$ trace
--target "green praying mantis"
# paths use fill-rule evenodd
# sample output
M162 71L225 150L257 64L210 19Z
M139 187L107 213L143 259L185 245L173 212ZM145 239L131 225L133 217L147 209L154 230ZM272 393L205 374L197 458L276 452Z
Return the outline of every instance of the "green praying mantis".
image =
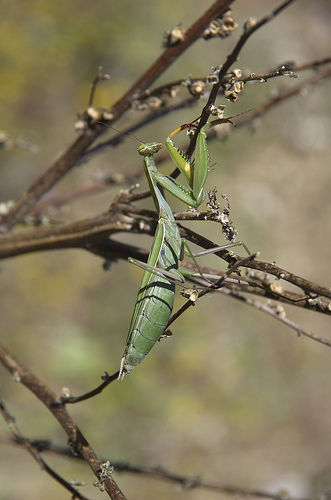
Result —
M162 144L158 142L142 144L137 151L143 156L144 170L158 215L158 222L151 250L146 264L130 259L129 261L143 268L144 272L133 313L126 344L122 359L118 378L121 379L143 360L164 332L173 309L176 284L183 284L187 276L195 273L179 266L179 262L184 258L185 249L189 250L179 231L171 209L164 196L164 189L188 205L197 208L205 199L204 186L208 173L208 155L206 139L206 128L221 122L216 120L201 128L198 134L195 153L195 161L191 163L173 144L172 137L182 130L188 127L192 124L186 124L176 129L167 137L165 144L170 156L180 171L186 178L189 188L182 185L173 178L158 172L154 160L154 155L162 148ZM225 247L242 245L238 242L211 250L215 251Z

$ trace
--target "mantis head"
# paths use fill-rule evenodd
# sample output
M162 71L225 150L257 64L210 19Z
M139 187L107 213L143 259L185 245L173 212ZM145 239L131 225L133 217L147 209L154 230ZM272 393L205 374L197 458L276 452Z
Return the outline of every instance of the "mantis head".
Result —
M155 142L151 143L143 144L138 148L138 153L143 156L145 157L147 156L151 156L155 154L162 148L162 144L160 143Z

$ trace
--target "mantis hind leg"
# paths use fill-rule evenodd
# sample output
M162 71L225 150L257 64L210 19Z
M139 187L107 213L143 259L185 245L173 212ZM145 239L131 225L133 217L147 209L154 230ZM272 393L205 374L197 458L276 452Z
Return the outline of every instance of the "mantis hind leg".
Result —
M206 255L220 251L238 246L242 246L249 256L251 253L246 244L240 241L239 242L235 242L223 245L218 247L214 247L209 249L205 249L200 251L194 252L192 255L195 257Z
M185 280L184 277L180 277L180 276L163 269L153 266L141 261L136 260L130 257L128 259L129 262L134 264L146 271L148 271L157 276L161 278L165 277L174 282L178 284L183 284Z

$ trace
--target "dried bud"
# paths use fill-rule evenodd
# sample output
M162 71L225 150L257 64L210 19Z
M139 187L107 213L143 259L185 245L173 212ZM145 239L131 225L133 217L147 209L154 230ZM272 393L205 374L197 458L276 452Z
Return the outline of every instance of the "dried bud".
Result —
M216 19L212 21L211 21L209 25L209 30L211 38L213 36L214 36L218 35L221 29L222 25L222 20L220 19Z
M141 101L137 99L138 100L134 100L131 105L132 109L140 111L147 110L148 108L147 102Z
M181 291L181 295L186 298L190 300L193 304L197 301L198 297L198 291L194 288L186 288Z
M179 24L169 31L166 31L163 36L163 40L162 47L165 48L169 48L173 46L183 42L185 38L186 33L183 27Z
M211 67L211 72L207 77L207 83L212 84L217 84L219 81L219 77L218 75L221 68L221 66L216 66L218 67Z
M171 87L170 91L169 89L169 94L171 98L175 98L179 93L179 89L178 88L174 86L175 87Z
M143 101L137 100L133 101L132 106L133 109L141 111L152 109L152 110L157 109L163 105L163 102L159 97L153 96L146 100L147 101L141 100Z
M235 22L233 18L229 17L225 18L223 18L222 28L222 32L227 36L231 34L231 32L238 28L238 23Z
M244 83L241 81L236 81L238 82L234 82L233 85L234 90L237 94L241 92L242 91L244 87Z
M107 111L107 110L103 112L103 118L107 121L112 121L114 119L114 115L111 111Z
M75 121L74 126L74 128L77 133L79 134L83 134L86 129L88 128L88 124L87 121L82 119L83 118L79 118Z
M270 284L270 290L275 293L280 294L282 294L284 292L284 288L282 286L279 282L274 282Z
M244 86L244 82L239 80L239 81L234 80L232 77L229 81L223 84L225 98L226 98L232 102L236 102L238 98L238 94L243 90Z
M217 75L215 74L211 74L207 76L207 83L211 84L212 85L217 84L219 81L219 79Z
M88 116L94 120L99 120L101 115L100 111L95 108L91 106L89 108L88 106L87 112Z
M232 69L232 74L235 76L233 77L240 78L242 77L242 70L238 68L237 68L233 70Z
M244 24L244 33L245 33L255 26L257 22L257 19L253 17L249 17Z
M114 116L114 114L109 110L105 108L95 108L91 106L87 108L87 114L91 119L92 123L104 121L109 121L113 120ZM75 124L76 131L80 129L77 129Z
M70 389L66 387L63 387L62 390L62 397L66 399L69 399L72 395Z
M188 87L188 88L192 96L199 100L200 96L201 98L205 88L205 83L201 80L197 80L189 84Z
M217 116L218 119L223 119L224 115L224 110L226 106L224 105L220 105L217 107L213 105L210 105L209 109L210 113L214 116Z
M208 27L203 33L202 36L205 40L218 36L224 38L230 35L232 31L238 28L238 25L231 16L233 15L230 9L221 18L217 18L211 21Z
M15 202L11 200L10 200L6 202L1 202L0 205L0 216L6 215L11 209L14 206Z
M162 100L158 97L150 97L152 98L148 99L147 103L150 109L156 109L162 106Z

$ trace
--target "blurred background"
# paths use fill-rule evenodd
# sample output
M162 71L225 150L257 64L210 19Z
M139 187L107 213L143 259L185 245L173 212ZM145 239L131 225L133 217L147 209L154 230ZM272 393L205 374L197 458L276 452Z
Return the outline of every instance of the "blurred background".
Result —
M226 297L209 295L175 323L172 338L161 342L135 371L94 399L69 408L70 413L100 457L135 465L163 467L178 474L201 476L205 481L271 491L287 490L293 495L315 498L331 488L331 418L331 376L329 348L297 335L280 323ZM13 137L23 137L36 146L34 152L18 149L0 150L0 202L16 199L76 137L73 124L79 111L86 109L92 80L101 65L111 78L98 86L95 105L106 107L115 102L161 53L162 33L181 22L186 29L212 2L193 0L141 1L77 0L53 2L2 0L0 27L0 128ZM262 259L327 287L330 283L330 140L331 120L330 81L324 81L269 112L255 129L237 130L226 142L209 144L213 167L205 190L216 187L230 199L234 224L251 251L260 250ZM105 273L100 259L79 249L32 254L1 262L1 340L12 353L57 393L67 386L76 396L97 386L104 371L118 371L142 271L121 260ZM253 36L242 51L237 66L245 72L263 73L289 61L302 64L330 56L330 1L298 1ZM49 500L64 498L64 490L38 468L25 451L0 442L0 497L8 500L45 498ZM45 408L0 366L1 393L8 410L14 415L23 434L30 439L50 439L56 444L65 446L68 438ZM50 195L70 193L106 175L125 171L139 162L136 143L129 141L72 170ZM222 63L240 35L240 29L226 40L197 41L155 84L190 76L207 76L211 67ZM182 491L169 484L129 474L114 475L127 498L144 499L156 498L213 499L216 494L204 491ZM300 82L284 78L247 86L237 104L227 104L226 116L258 106L277 90ZM77 200L65 207L60 219L65 223L105 212L119 189L114 187L96 196ZM98 497L89 468L77 460L45 454L45 460L69 481L74 478L89 483L80 491L91 498ZM172 114L139 132L141 141L163 141L172 129L199 116L203 102L193 108ZM273 0L234 1L233 17L241 26L248 17L261 17L281 3ZM330 338L329 318L288 306L287 317L319 335ZM150 249L151 238L125 235L117 238ZM118 126L124 126L140 117L132 110ZM201 231L215 240L215 227L204 224ZM203 262L217 268L221 262L212 256ZM0 435L9 434L6 424L0 419ZM149 200L141 205L153 208Z

